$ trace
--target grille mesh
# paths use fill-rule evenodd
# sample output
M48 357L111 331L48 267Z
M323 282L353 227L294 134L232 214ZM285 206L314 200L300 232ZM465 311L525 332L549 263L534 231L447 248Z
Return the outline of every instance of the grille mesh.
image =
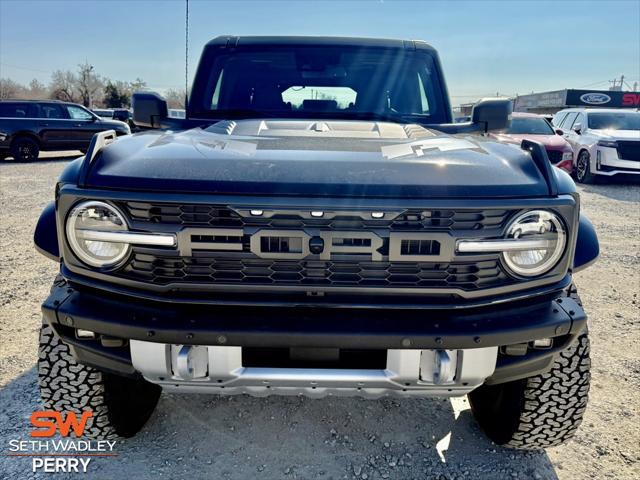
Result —
M635 161L640 161L640 141L617 141L618 147L617 146L618 155L620 159Z
M563 153L562 151L554 150L547 150L547 155L551 163L555 164L560 162L562 159Z
M232 209L222 205L201 205L187 204L179 205L156 203L127 202L123 206L134 221L190 226L242 227L247 226L282 228L322 227L334 229L387 228L394 230L480 230L488 228L496 228L502 226L509 213L508 210L457 210L437 209L431 210L409 209L394 219L366 220L357 216L341 215L331 219L315 218L302 218L297 215L277 215L271 218L249 217L242 217Z
M228 284L326 286L413 287L446 287L470 290L504 284L506 277L495 260L477 262L449 263L407 262L398 263L359 261L277 260L248 258L241 254L234 258L222 258L207 254L192 257L158 256L145 253L135 253L132 260L120 274L132 279L157 284L180 283L223 283Z

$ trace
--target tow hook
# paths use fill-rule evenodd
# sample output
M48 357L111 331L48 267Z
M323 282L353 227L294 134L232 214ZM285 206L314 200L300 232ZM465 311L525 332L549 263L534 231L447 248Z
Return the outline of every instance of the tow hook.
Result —
M183 345L179 351L176 360L176 372L178 376L185 380L191 380L206 377L208 373L207 369L208 363L208 351L206 347Z
M433 378L434 384L441 384L450 382L453 380L455 373L455 368L447 351L443 350L437 350L435 356Z

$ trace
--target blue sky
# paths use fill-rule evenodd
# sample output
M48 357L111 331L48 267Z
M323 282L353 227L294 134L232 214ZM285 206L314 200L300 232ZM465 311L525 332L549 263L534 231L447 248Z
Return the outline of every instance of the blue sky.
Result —
M193 75L203 43L220 34L278 34L369 36L423 39L435 46L440 53L454 105L498 92L508 95L571 87L608 88L607 81L623 73L631 85L640 79L640 0L604 1L391 1L234 1L190 0L190 68ZM86 58L98 73L117 80L132 80L140 76L154 89L178 88L184 85L184 0L144 1L60 1L0 0L0 75L25 83L36 77L45 83L55 69L73 69Z

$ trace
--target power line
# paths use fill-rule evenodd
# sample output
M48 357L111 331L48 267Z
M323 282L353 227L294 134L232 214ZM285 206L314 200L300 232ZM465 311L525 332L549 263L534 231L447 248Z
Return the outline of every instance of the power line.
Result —
M28 67L24 67L16 65L3 62L0 62L0 65L4 65L5 66L19 69L24 70L37 72L50 74L52 72Z
M584 88L599 85L604 84L608 84L609 82L609 80L604 80L602 81L596 82L584 85L579 86L576 88Z

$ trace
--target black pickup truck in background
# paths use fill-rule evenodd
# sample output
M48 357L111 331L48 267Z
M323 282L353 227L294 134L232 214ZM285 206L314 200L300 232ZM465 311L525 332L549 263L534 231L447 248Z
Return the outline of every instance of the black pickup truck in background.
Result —
M11 157L20 161L29 161L37 159L40 151L71 150L86 151L94 134L105 130L115 130L118 136L130 134L130 127L123 121L102 119L81 105L51 100L0 100L0 158Z

